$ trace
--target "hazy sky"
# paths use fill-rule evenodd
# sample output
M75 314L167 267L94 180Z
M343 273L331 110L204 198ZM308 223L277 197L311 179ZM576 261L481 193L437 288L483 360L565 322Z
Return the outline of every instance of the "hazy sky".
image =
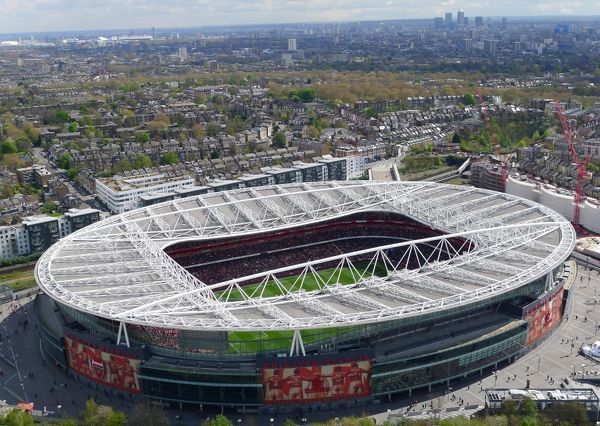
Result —
M464 9L466 16L523 16L546 15L600 15L600 0L575 0L567 1L545 0L446 0L442 1L430 0L0 0L0 33L97 29L168 27L186 27L210 25L358 20L418 18L430 18L441 15L446 11L452 11L455 16L458 9Z

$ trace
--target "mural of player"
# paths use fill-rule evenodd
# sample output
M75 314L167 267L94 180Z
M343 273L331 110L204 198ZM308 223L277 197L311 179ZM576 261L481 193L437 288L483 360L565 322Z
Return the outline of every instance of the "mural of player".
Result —
M305 395L303 391L303 385L304 379L301 374L299 369L297 368L293 370L293 374L285 379L284 379L289 388L288 393L288 400L295 400L304 399Z
M370 359L360 361L349 361L345 363L324 365L315 365L304 367L291 367L277 366L262 369L261 373L262 377L264 401L268 404L287 404L291 403L330 400L336 400L366 396L370 394L370 385L369 381L371 365Z
M267 379L265 383L267 387L266 397L265 400L268 401L280 401L286 399L282 389L284 382L282 375L282 369L274 369L272 375Z
M333 384L331 392L331 395L340 395L345 393L345 381L346 375L343 370L341 365L336 365L333 370L331 375L331 379Z
M310 386L308 390L308 398L324 398L330 393L331 387L329 383L330 377L322 374L322 373L318 371L313 373L313 375L310 379Z
M345 373L349 384L348 387L348 393L353 394L364 393L365 389L365 381L368 377L368 371L363 369L359 367L357 362L353 362L351 365L351 369Z

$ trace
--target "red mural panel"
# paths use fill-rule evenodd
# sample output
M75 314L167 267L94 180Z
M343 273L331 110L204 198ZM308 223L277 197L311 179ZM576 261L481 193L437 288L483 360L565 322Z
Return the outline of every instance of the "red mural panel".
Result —
M69 362L69 366L78 373L88 378L101 383L127 392L136 393L140 392L138 373L140 365L140 360L119 355L93 348L71 338L65 337L67 351Z
M553 328L559 324L562 319L563 309L563 301L564 289L560 288L556 293L533 308L526 314L525 319L529 321L529 333L527 338L526 345L530 345L536 342L550 332Z
M312 366L289 368L261 368L261 375L264 393L264 404L280 404L310 402L364 397L370 395L371 360L362 360L341 364Z

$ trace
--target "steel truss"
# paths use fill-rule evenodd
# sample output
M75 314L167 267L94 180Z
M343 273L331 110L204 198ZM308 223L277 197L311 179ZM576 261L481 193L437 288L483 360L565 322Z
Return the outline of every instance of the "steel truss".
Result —
M297 184L230 191L171 201L109 218L62 239L45 253L36 266L36 278L42 290L61 303L91 314L119 321L126 339L126 323L199 330L294 330L297 337L291 349L296 352L303 352L300 330L315 327L333 327L386 321L477 302L524 285L541 277L548 277L570 255L575 243L574 229L565 219L550 209L520 198L484 190L421 182L337 182L332 183ZM164 252L164 248L179 242L273 231L343 217L358 211L394 211L446 233L439 236L395 243L297 264L210 285L204 284L180 266ZM298 270L303 271L292 280L280 278ZM276 296L267 297L266 289L277 289ZM367 267L356 267L357 260Z

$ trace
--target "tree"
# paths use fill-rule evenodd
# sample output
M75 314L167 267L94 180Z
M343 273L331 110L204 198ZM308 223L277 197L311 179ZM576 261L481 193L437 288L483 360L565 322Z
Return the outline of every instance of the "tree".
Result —
M142 153L142 154L137 155L135 162L135 168L138 169L152 167L153 165L152 161L147 155Z
M114 165L112 169L115 174L124 172L125 171L131 170L133 169L132 165L130 161L126 159L121 159L123 160L120 160Z
M164 165L168 165L178 163L179 161L178 155L174 152L166 152L161 158L160 163Z
M475 105L476 102L474 96L471 94L466 94L462 97L462 101L463 105L467 106L471 106Z
M209 418L205 420L202 422L202 426L232 426L232 422L226 417L220 414L213 418Z
M158 406L150 404L146 402L136 404L129 417L128 422L128 426L168 426L170 423L163 409Z
M212 121L208 123L206 127L206 133L207 135L212 137L216 136L219 132L220 131L220 127L217 122Z
M11 410L6 417L4 424L11 426L29 426L34 424L33 420L31 415L27 412L23 410L14 408L16 409Z
M71 167L73 168L69 168L67 171L68 178L72 181L74 181L77 176L79 172L79 169L75 168Z
M26 164L19 155L15 154L6 154L2 156L2 158L1 163L9 170L13 172L14 172L19 168L25 167L27 165Z
M306 133L308 137L313 138L318 138L320 135L320 130L316 127L312 125L306 128Z
M304 88L306 89L294 90L290 91L288 95L288 98L296 100L299 100L303 102L313 102L316 98L316 92L314 89L310 88Z
M377 114L377 113L373 107L368 107L363 110L363 112L367 117L371 118L376 116Z
M67 129L68 131L69 132L74 133L72 132L77 132L79 125L75 122L71 122L73 123L70 123Z
M219 151L215 149L213 149L210 154L210 158L212 159L216 159L220 157Z
M49 214L54 212L58 209L58 205L54 202L53 201L49 201L44 204L43 209L42 208L43 213Z
M71 168L72 156L68 153L63 153L59 158L57 162L57 165L61 168L67 170Z
M167 131L169 126L167 122L161 121L157 121L156 119L151 121L148 124L148 129L149 129L151 133L155 134L162 133Z
M461 142L461 138L459 134L455 132L452 138L452 143L455 144L460 144Z
M17 146L15 142L11 139L8 139L1 144L0 145L0 154L2 155L9 154L13 154L18 152Z
M82 425L87 426L125 426L127 423L127 418L123 412L117 411L110 407L109 406L99 405L92 400L88 400L85 408L82 413Z
M564 404L551 404L542 412L543 416L550 420L554 420L551 424L558 424L564 426L586 426L592 424L589 420L584 406L575 402L571 402Z
M140 131L135 133L135 141L143 145L144 144L150 141L150 134L147 132Z
M134 112L130 110L124 109L126 110L122 110L123 121L123 125L127 127L132 127L136 125L137 123L136 117Z
M198 123L193 126L192 131L193 136L197 139L201 139L205 137L206 135L206 130L202 124Z
M13 187L7 182L0 182L0 199L8 198L13 196L15 193Z
M55 122L60 123L65 123L70 121L70 117L68 113L65 111L57 111L55 115Z
M285 136L282 132L278 132L274 134L272 141L273 146L277 148L285 148L286 146L286 140Z
M29 137L25 136L19 136L15 141L16 147L19 153L20 152L27 152L31 149L32 145L31 141L30 141Z

